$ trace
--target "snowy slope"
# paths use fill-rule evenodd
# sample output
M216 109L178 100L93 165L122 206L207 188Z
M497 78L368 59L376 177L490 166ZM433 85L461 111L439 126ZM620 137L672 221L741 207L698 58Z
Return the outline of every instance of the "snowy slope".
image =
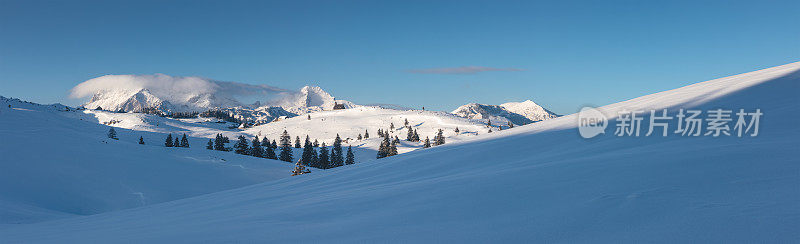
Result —
M484 120L488 122L491 121L493 125L505 125L509 122L518 125L524 125L544 120L559 117L554 113L529 100L522 102L511 102L498 105L490 105L474 103L467 104L459 107L450 113L462 117L472 119Z
M292 166L278 161L238 156L231 153L204 150L206 138L190 138L191 148L167 148L163 146L165 134L134 131L117 128L120 140L111 140L106 137L109 126L100 125L93 116L58 105L50 106L33 104L0 97L0 156L0 229L10 224L27 223L78 215L88 215L148 205L235 188L275 179L287 177ZM146 145L136 144L140 135L144 138Z
M795 93L800 86L800 62L701 83L606 106L600 109L610 114L622 109L679 108L760 108L765 114L759 137L748 138L726 137L616 137L609 134L587 140L578 136L574 114L441 146L356 165L176 201L79 218L72 218L0 229L0 242L412 242L696 242L795 242L800 239L800 174L796 146L800 130L795 125L800 113L800 101Z
M387 109L375 107L359 107L350 109L314 112L306 115L288 118L242 130L236 129L238 125L234 123L225 123L217 119L202 118L188 119L175 119L140 113L119 113L104 111L88 110L84 111L103 124L113 123L112 126L139 131L166 133L184 133L194 137L213 138L218 132L233 139L242 134L251 140L254 136L265 137L276 141L285 129L292 137L292 143L298 135L303 141L307 135L313 140L331 145L338 133L345 142L343 146L353 146L357 162L374 160L381 141L377 134L378 129L389 131L390 135L399 137L402 141L398 148L399 154L422 148L422 143L405 141L408 131L403 125L407 118L409 125L418 132L423 141L426 137L433 138L438 129L442 129L447 142L452 142L469 139L479 134L486 134L489 129L480 121L461 118L444 112ZM363 134L369 130L371 139L356 140L359 134ZM389 130L393 122L396 129ZM459 127L459 134L453 131Z
M405 141L408 131L404 126L405 120L409 120L409 126L418 132L422 141L427 137L433 139L438 129L442 129L447 142L452 142L469 139L479 134L484 134L488 132L488 128L479 121L466 119L442 112L411 110L398 110L375 107L359 107L350 109L318 112L265 124L247 129L243 132L251 136L260 135L276 140L285 129L294 138L299 136L303 141L307 134L312 140L317 140L321 143L332 144L337 134L344 140L344 146L353 146L358 163L374 160L382 139L377 134L378 128L388 132L392 137L396 136L402 141L398 148L398 152L403 153L422 148L423 143ZM370 139L356 140L359 134L364 135L365 131L369 131ZM395 129L389 129L393 123ZM457 127L460 133L454 132Z

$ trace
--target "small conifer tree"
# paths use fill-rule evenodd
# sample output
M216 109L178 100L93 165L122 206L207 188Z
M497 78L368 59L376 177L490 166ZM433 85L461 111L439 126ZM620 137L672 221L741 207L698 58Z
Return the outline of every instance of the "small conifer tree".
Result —
M318 159L317 165L318 163L319 168L324 169L331 169L329 157L329 152L324 142L320 147Z
M354 160L354 154L351 146L348 146L348 148L345 163L346 165L350 165L355 163Z
M310 173L310 170L306 169L302 162L300 161L302 160L298 160L294 169L292 172L292 176L295 176L303 174Z
M144 138L140 136L139 141L138 143L142 145L146 144L145 143L143 139Z
M173 139L171 134L168 134L168 135L165 142L165 146L168 147L173 147Z
M293 154L290 142L290 137L287 131L285 129L283 133L281 136L281 141L279 159L282 161L290 162L293 161Z
M249 155L249 148L247 139L242 135L239 135L237 143L234 145L235 153L245 155Z
M251 143L250 152L249 154L252 156L257 157L264 157L264 151L261 145L261 143L258 137L254 137L254 138Z
M184 133L181 140L180 145L180 147L189 148L189 144L188 139L186 134Z
M115 130L113 127L111 127L108 132L107 136L111 139L118 140L116 131Z
M332 167L336 167L343 166L344 164L344 158L343 151L341 145L342 141L338 133L334 141L331 151L331 157L330 157Z

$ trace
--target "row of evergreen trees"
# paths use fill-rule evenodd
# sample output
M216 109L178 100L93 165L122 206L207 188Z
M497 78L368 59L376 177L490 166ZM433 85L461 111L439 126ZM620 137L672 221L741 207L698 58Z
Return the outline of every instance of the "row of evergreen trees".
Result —
M244 136L240 135L232 148L226 148L224 145L229 142L228 138L218 134L216 139L210 140L207 147L208 150L233 151L238 154L253 156L290 162L294 161L293 146L290 142L291 138L287 131L284 131L280 137L280 145L273 140L271 143L266 137L261 141L257 136L249 142ZM342 151L341 138L338 133L330 152L324 142L321 147L317 140L311 141L309 136L306 137L305 146L300 161L305 166L323 169L327 169L355 163L355 158L350 146L345 156ZM315 149L319 146L319 154ZM299 144L299 138L295 144ZM274 152L277 148L278 153ZM294 147L299 148L295 145Z
M175 137L173 142L173 138L171 134L168 134L168 135L165 141L165 146L168 147L180 147L189 148L189 144L188 139L186 134L184 133L181 139L180 140L176 137ZM142 138L140 136L140 142ZM144 143L139 143L142 144Z
M351 147L349 145L346 155L343 154L342 142L341 137L337 134L329 153L327 146L323 143L318 152L308 136L306 138L301 156L298 162L307 166L322 169L328 169L356 163L355 162L355 158Z

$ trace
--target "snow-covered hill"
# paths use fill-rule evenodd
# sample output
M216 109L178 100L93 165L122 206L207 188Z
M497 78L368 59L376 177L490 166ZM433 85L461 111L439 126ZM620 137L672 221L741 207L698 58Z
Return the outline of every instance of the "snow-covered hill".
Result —
M790 243L800 240L800 197L799 152L795 150L800 130L795 124L800 113L800 99L795 93L800 87L800 62L700 83L601 107L615 125L617 113L625 110L676 109L760 109L764 114L758 137L699 137L667 136L618 137L609 132L591 139L582 139L577 132L577 115L568 115L440 146L373 161L170 202L76 218L12 226L0 229L0 242L16 243L93 242L440 242L476 243L497 242L624 242L628 243L723 242L765 242Z
M238 124L211 118L174 119L149 114L133 113L121 113L92 110L83 111L100 123L130 130L163 133L185 133L193 137L212 138L219 133L232 138L243 135L250 139L256 136L260 138L266 137L276 141L285 129L293 138L300 137L303 141L306 136L331 146L337 134L345 141L344 146L353 146L358 163L374 160L381 141L377 133L378 129L386 131L393 137L397 136L402 141L398 148L398 153L404 153L422 148L423 142L406 142L408 130L405 126L405 121L409 120L409 126L417 132L423 141L426 137L433 139L438 129L442 129L448 143L468 139L480 134L488 133L489 129L481 121L462 118L443 112L412 110L398 110L373 107L359 107L349 109L313 112L300 116L286 118L242 130L237 128ZM371 139L357 140L359 133L363 137L368 130ZM454 132L457 127L460 133ZM390 129L393 123L395 129Z
M522 102L511 102L498 105L491 105L472 103L461 106L450 113L465 118L491 121L495 125L505 125L509 122L518 125L524 125L540 121L559 117L556 114L529 100Z
M0 193L0 228L21 223L31 223L54 219L95 214L143 206L236 188L261 182L287 177L292 165L278 161L241 156L226 152L204 150L207 138L190 137L190 148L164 148L165 134L116 128L120 140L110 140L106 135L110 127L101 124L93 115L74 110L62 105L41 105L0 97ZM137 143L140 135L145 140L145 146ZM166 121L163 126L171 126Z

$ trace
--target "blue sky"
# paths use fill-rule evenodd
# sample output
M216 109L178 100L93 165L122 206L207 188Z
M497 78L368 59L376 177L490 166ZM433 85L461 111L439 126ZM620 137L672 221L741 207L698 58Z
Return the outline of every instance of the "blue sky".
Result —
M108 74L147 74L162 73L175 76L195 76L296 89L306 84L318 85L339 98L362 104L386 103L448 111L468 102L495 104L530 99L561 114L576 112L583 105L603 105L693 83L793 62L800 61L800 1L549 1L545 2L523 1L283 1L0 1L0 95L44 103L60 102L75 105L82 101L68 98L68 90L82 81Z

